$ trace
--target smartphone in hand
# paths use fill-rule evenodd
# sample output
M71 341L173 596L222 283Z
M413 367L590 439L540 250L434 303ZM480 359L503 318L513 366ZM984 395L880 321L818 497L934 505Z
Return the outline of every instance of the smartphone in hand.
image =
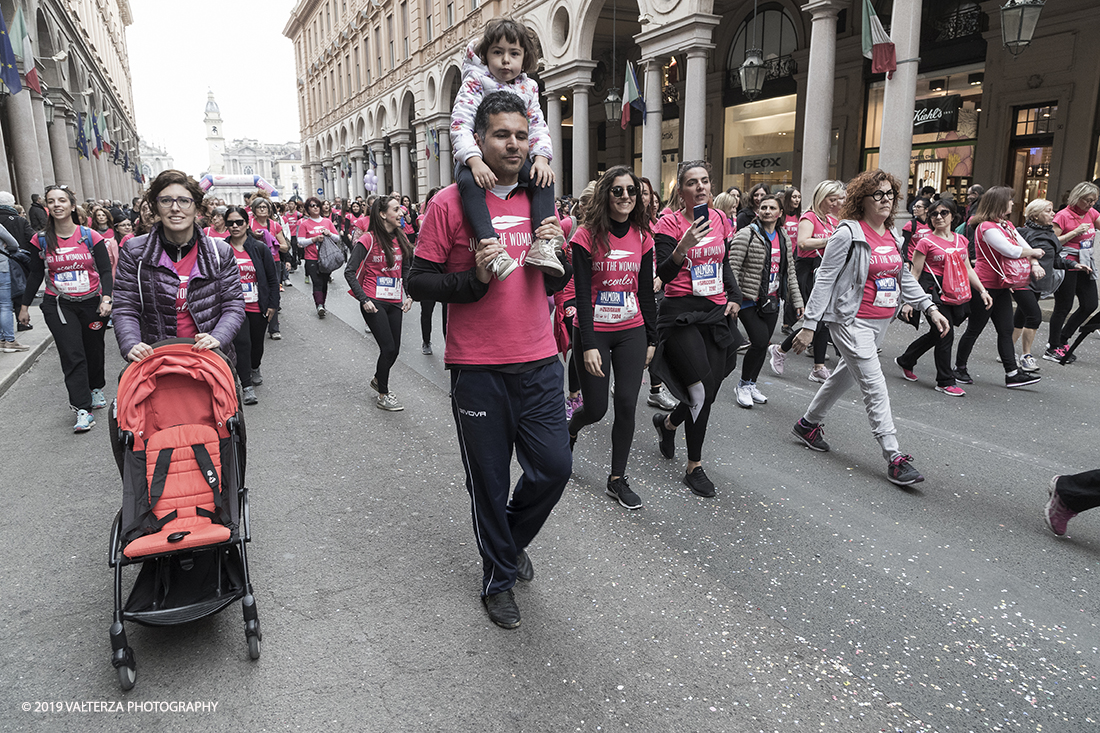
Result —
M697 221L701 218L708 221L709 217L708 207L706 203L695 205L693 213L693 221Z

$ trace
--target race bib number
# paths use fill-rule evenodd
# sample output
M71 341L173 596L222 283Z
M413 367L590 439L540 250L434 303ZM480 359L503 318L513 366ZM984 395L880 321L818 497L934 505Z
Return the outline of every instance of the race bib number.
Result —
M635 317L639 313L636 294L631 292L598 291L594 311L594 321L598 323L610 324L626 322Z
M769 276L768 295L774 295L778 294L779 288L778 272L772 272Z
M692 293L696 296L706 297L720 294L722 290L722 279L718 263L696 265L691 267Z
M392 277L380 277L376 277L376 289L375 298L382 300L402 300L402 291L400 279Z
M244 297L244 301L247 303L254 303L258 302L258 288L256 287L256 283L243 283L241 284Z
M81 295L90 292L90 280L89 273L85 270L73 270L54 273L54 286L59 293L71 295Z
M875 279L876 292L873 304L876 307L883 307L896 308L899 302L899 291L897 279L894 277L884 277Z
M1080 242L1080 249L1092 249L1094 241L1095 230L1092 230L1087 237L1082 239Z

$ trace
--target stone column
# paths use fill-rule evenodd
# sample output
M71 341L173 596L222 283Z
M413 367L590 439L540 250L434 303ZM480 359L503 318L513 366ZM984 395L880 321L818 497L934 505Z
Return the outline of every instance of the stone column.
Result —
M898 178L902 186L899 196L901 203L899 209L903 212L910 175L912 148L913 120L915 105L915 91L918 69L919 44L921 23L921 3L897 3L892 18L891 38L895 45L898 62L898 67L892 78L886 81L883 106L882 133L880 147L880 167ZM899 219L909 218L907 212Z
M331 201L335 194L335 189L333 177L335 170L332 159L321 161L325 172L324 179L324 199Z
M44 97L27 88L26 91L31 96L32 113L34 118L35 134L44 184L49 185L55 183L57 178L54 168L53 158L46 121Z
M422 127L424 143L424 148L427 152L426 159L426 183L428 191L439 186L440 161L436 154L436 147L432 144L431 137L431 133L435 128L432 123L426 122Z
M663 195L663 183L661 179L662 130L663 124L663 93L662 86L663 76L661 64L657 59L648 59L643 62L645 70L645 88L644 93L646 108L646 116L642 136L642 175L649 179L657 193Z
M343 162L343 155L338 159L339 175L339 196L344 199L348 198L350 187L349 173Z
M839 0L813 0L802 8L812 16L812 26L806 86L805 112L800 186L804 197L812 197L813 188L828 177L833 112L837 22L838 12L848 4Z
M564 153L562 131L562 111L559 91L555 90L546 92L547 108L546 121L549 131L553 156L550 164L555 180L555 196L560 196L565 189L564 170Z
M453 172L455 164L451 148L451 144L449 128L440 129L439 145L440 149L439 164L440 186L449 186L453 181Z
M315 187L313 183L313 169L311 157L309 150L309 144L308 142L302 146L302 152L301 167L304 190L304 199L314 195Z
M97 158L93 152L92 156L89 160L92 170L95 186L96 194L95 198L99 199L111 196L110 195L107 182L105 178L102 163L102 158ZM100 156L103 156L101 151Z
M78 193L81 201L88 198L96 198L97 193L93 171L91 165L92 159L80 157L78 153L78 170L81 182L81 187Z
M17 187L15 194L18 202L25 207L30 207L32 193L42 193L44 189L44 182L34 123L30 93L21 93L8 96L7 103L9 130L12 135L11 143Z
M349 194L352 198L359 196L365 196L364 179L365 172L364 170L363 153L361 148L356 148L351 154L351 160L353 172Z
M416 191L412 178L412 165L409 157L410 141L410 131L402 130L390 134L391 152L395 159L393 165L395 173L393 187L397 189L401 195L408 195L415 198Z
M75 189L78 188L72 164L71 149L69 142L66 136L67 130L67 120L65 116L56 110L54 120L48 127L49 136L55 177L55 182L61 185L67 185Z
M684 111L681 120L683 137L682 160L696 160L704 158L705 152L706 118L706 78L708 50L714 46L698 46L687 50Z
M573 154L572 185L572 194L575 198L580 195L589 180L589 165L590 161L589 148L590 127L589 122L589 83L578 83L573 86L573 131L572 150Z
M375 162L375 172L377 179L377 188L374 194L380 194L383 192L389 192L386 188L386 168L383 157L384 153L384 143L380 140L370 141L369 146Z

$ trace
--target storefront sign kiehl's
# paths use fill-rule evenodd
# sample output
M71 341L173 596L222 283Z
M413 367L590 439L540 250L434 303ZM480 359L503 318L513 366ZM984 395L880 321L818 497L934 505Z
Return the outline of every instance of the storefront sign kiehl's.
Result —
M948 96L916 100L913 122L913 134L920 134L955 131L957 127L958 113L962 102L960 94Z

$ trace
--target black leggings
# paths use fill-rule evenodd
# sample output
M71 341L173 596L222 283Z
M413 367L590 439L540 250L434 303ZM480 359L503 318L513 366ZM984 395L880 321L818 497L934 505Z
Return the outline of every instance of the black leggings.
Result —
M1051 349L1065 345L1075 332L1098 307L1098 298L1096 284L1088 273L1074 270L1066 270L1064 280L1055 293L1055 304L1050 320L1048 341ZM1079 303L1078 309L1066 320L1076 296Z
M986 310L980 295L975 294L970 301L970 316L966 332L960 340L956 354L956 365L960 368L966 368L975 342L989 321L993 321L997 334L998 351L1006 374L1013 372L1017 369L1012 339L1013 323L1012 291L1006 288L988 289L993 301L991 310Z
M808 303L812 290L817 268L820 263L820 258L800 258L795 260L795 272L803 302ZM828 328L820 328L815 331L812 343L813 364L824 364L829 336ZM781 344L780 350L788 354L793 349L793 341L798 332L792 331Z
M1076 474L1068 475L1062 475L1057 482L1058 495L1069 510L1078 513L1100 506L1100 470L1091 470Z
M461 199L463 213L478 240L495 238L499 236L494 229L485 199L486 191L478 186L470 169L463 163L457 163L454 176ZM531 184L531 207L532 231L538 228L545 218L555 216L554 184L543 187ZM519 183L526 186L530 181L531 162L528 158L519 174Z
M1030 289L1014 291L1014 297L1018 306L1015 313L1013 324L1015 328L1037 329L1042 324L1042 312L1038 300L1038 295Z
M645 364L647 345L644 325L620 331L595 332L595 347L599 352L605 377L596 377L579 364L583 406L573 414L568 426L571 435L577 435L583 427L598 422L607 412L610 379L613 371L616 387L614 397L615 410L612 431L612 448L611 477L624 475L635 428L635 410ZM573 344L580 343L578 330L574 329Z
M576 353L572 346L574 342L572 324L573 316L568 313L572 309L575 314L575 299L570 299L564 303L563 308L565 313L564 320L566 331L569 335L570 343L566 349L569 355L567 366L568 390L570 394L577 393L582 389L579 374L583 369L582 359L578 358Z
M41 307L46 324L54 338L62 368L70 406L76 409L91 410L91 389L102 389L105 385L105 351L104 338L106 319L99 316L98 311L100 298L94 297L79 301L74 301L47 295L43 299Z
M378 309L376 313L368 313L359 307L365 322L377 342L380 352L375 374L379 393L385 394L389 392L388 382L390 371L400 352L402 318L402 305L370 299Z
M689 462L701 462L701 449L705 439L707 423L711 407L721 383L721 375L725 369L726 350L718 346L709 335L709 328L690 325L671 329L665 344L665 357L670 368L679 376L682 383L689 386L700 382L705 390L705 399L697 419L691 419L690 405L681 401L670 415L669 421L674 427L684 423Z
M305 260L305 267L306 275L310 280L312 286L313 296L316 305L324 305L327 298L327 293L330 276L319 271L318 260Z
M943 316L947 318L952 327L947 334L941 336L938 330L933 326L928 331L911 342L907 349L897 360L899 364L910 370L914 368L921 356L929 350L934 348L934 358L937 376L937 385L941 387L955 386L956 382L951 363L951 356L956 327L966 320L969 309L969 303L949 304L940 302L937 305Z
M251 371L260 368L265 347L264 336L268 322L263 314L245 311L246 320L238 330L233 342L236 355L236 367L242 387L252 387Z
M756 382L765 360L770 339L778 319L778 311L768 314L762 314L759 304L748 307L742 307L739 312L738 318L745 330L750 342L750 346L743 358L741 379L746 382Z
M420 301L420 321L422 337L422 343L427 344L431 343L433 319L434 312L437 302L433 300ZM447 309L446 304L442 304L442 332L445 339L447 326Z

